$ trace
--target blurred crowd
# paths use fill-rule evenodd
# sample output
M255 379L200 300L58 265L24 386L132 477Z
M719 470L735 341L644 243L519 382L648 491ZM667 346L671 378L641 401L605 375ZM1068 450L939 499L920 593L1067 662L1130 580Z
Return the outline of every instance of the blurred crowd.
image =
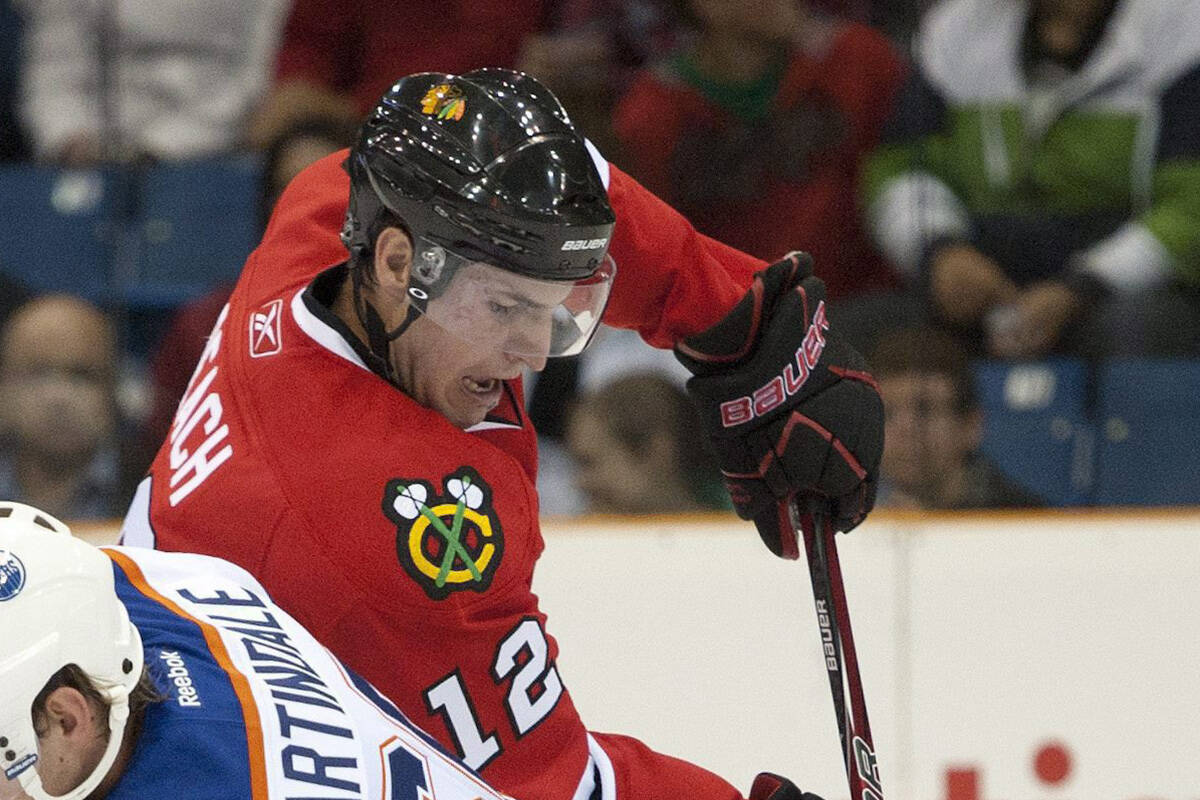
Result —
M828 288L831 321L848 332L879 380L888 418L880 505L932 509L1039 506L1047 501L1003 472L979 451L984 425L971 367L982 358L1022 361L1069 356L1092 364L1117 357L1196 358L1200 352L1200 0L507 0L398 3L374 0L0 0L0 162L0 197L11 172L31 163L76 170L191 162L236 153L255 153L263 165L256 200L262 225L287 182L308 163L350 144L360 117L398 76L420 71L460 72L487 65L521 68L549 85L599 151L690 218L701 231L771 262L793 248L810 252ZM221 282L144 320L126 308L31 288L37 265L9 263L0 249L0 493L71 519L118 517L164 434L230 286ZM542 492L545 514L674 512L728 507L728 498L700 437L678 363L627 332L605 329L583 357L557 361L531 380L530 411L543 437Z

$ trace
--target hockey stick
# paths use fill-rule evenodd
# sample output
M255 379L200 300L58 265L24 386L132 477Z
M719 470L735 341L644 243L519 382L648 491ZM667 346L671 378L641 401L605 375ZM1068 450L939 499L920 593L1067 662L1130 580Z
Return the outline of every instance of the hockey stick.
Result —
M790 520L796 532L804 537L825 662L828 674L850 792L851 800L882 800L882 791L851 627L848 607L836 548L835 531L824 509L814 503L805 516L794 499L787 504ZM847 707L847 688L850 702Z

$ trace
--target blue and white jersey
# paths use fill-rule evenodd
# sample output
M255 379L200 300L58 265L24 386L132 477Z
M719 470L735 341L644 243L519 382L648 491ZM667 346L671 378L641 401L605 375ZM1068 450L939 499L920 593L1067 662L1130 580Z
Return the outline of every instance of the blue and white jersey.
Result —
M113 561L117 593L142 636L147 663L166 699L148 708L136 750L110 798L116 800L177 797L192 800L300 800L366 798L385 800L504 800L409 721L388 701L336 659L296 621L272 602L258 582L242 569L222 560L203 556L113 547L103 550Z

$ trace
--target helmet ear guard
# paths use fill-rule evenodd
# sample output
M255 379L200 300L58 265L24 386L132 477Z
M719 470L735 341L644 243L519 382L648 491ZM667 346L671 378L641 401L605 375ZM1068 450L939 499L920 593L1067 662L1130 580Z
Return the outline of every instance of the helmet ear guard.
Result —
M110 770L122 745L129 713L129 696L140 680L145 665L141 638L115 591L112 563L100 550L72 536L67 526L53 517L25 504L0 501L0 639L5 645L0 657L0 736L9 742L0 753L0 784L15 780L33 800L81 800L93 792ZM72 663L81 669L108 703L109 739L99 764L80 785L56 798L45 792L36 766L39 758L38 741L32 718L32 703L58 670Z

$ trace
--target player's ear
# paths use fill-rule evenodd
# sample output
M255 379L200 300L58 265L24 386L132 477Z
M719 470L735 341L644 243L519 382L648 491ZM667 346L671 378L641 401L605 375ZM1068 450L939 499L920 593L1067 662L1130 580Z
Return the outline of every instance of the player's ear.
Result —
M99 729L96 712L86 697L77 689L67 686L55 688L47 697L39 721L43 725L38 727L49 735L58 735L70 740L86 742L94 738Z
M376 284L387 294L400 298L406 295L413 257L413 246L408 234L398 227L386 227L378 236L376 242L373 267Z

